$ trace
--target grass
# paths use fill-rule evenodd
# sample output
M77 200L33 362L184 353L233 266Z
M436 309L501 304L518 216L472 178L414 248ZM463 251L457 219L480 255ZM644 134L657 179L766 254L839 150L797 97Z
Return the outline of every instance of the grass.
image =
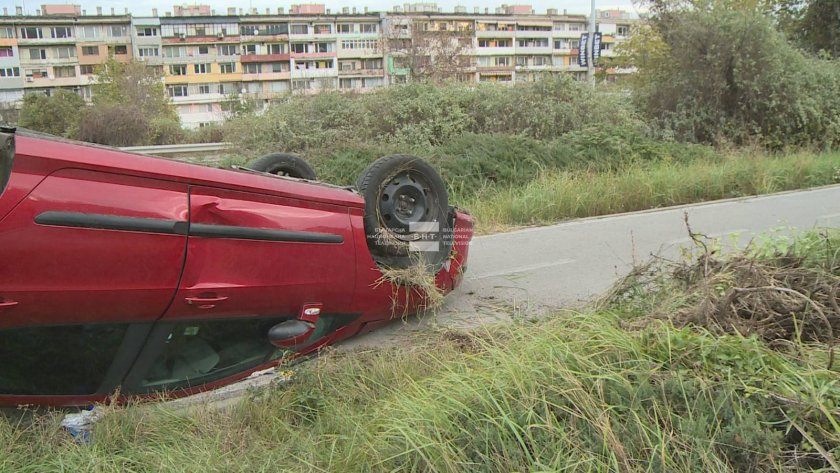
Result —
M77 444L58 428L59 416L41 416L31 425L17 425L0 418L0 471L260 472L265 471L576 471L611 472L780 471L832 471L840 454L840 388L837 368L828 368L832 350L827 344L792 342L784 349L773 349L759 338L714 334L701 327L676 327L665 320L646 319L648 311L667 303L685 308L696 301L665 274L653 283L625 285L616 301L582 313L569 313L535 323L523 321L469 333L435 332L409 346L348 354L327 353L296 370L293 382L246 400L227 411L200 409L187 414L158 405L116 408L95 428L90 446ZM785 244L808 267L838 281L836 237L830 245L814 243L813 237L804 244ZM757 258L775 256L774 250ZM772 241L766 248L779 249Z
M716 160L698 160L686 163L667 162L633 163L619 170L595 171L546 172L527 184L491 190L474 195L464 193L453 195L449 200L468 209L476 218L479 232L485 233L507 229L513 226L549 224L566 219L604 215L726 198L763 194L840 183L840 152L819 154L799 154L788 156L731 156Z

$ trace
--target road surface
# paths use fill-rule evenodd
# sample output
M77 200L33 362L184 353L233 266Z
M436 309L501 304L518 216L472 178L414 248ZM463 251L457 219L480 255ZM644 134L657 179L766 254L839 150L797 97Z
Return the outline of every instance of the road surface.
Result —
M435 315L395 322L377 331L342 344L342 350L375 345L417 335L416 331L435 324L455 328L469 328L510 319L512 315L537 316L560 308L579 307L602 293L637 262L646 261L652 253L667 256L678 255L678 248L691 243L683 220L686 211L693 231L744 245L755 237L775 231L789 231L826 227L840 228L840 185L809 190L789 192L572 221L551 226L531 228L475 238L471 245L468 271L461 287L447 297L444 308Z

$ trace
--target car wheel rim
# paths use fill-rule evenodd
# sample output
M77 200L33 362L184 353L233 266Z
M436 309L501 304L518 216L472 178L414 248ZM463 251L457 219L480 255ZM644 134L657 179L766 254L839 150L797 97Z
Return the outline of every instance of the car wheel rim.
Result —
M420 222L429 221L430 206L429 183L420 175L406 171L398 174L391 178L383 185L380 193L379 206L381 221L384 226L394 231L398 236L407 236L411 231L411 225Z

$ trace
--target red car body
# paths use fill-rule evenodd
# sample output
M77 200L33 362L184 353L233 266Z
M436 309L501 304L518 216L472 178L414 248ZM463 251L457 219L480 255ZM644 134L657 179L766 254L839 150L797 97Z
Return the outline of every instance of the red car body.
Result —
M424 295L382 281L383 274L371 256L365 236L363 199L350 189L244 171L226 170L172 161L26 133L16 133L12 172L0 197L0 404L82 405L105 400L116 390L123 396L142 396L165 391L176 397L219 387L278 363L282 351L269 343L266 333L274 324L292 319L308 320L314 329L286 345L299 355L368 331L397 316L416 310ZM469 215L455 210L453 252L436 276L436 284L447 293L460 283L468 254L473 222Z

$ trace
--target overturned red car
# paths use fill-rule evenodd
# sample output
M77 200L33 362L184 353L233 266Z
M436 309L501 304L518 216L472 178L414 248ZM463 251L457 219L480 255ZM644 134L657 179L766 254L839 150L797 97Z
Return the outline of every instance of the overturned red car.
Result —
M311 181L313 170L293 155L277 154L263 157L247 169L221 169L170 161L3 127L0 131L0 404L82 405L107 399L117 391L122 396L142 396L165 392L176 397L219 387L271 366L290 353L302 354L375 328L396 316L416 311L425 298L421 291L383 278L383 271L421 263L444 293L461 283L474 225L469 215L450 206L440 177L426 162L403 154L380 159L365 169L354 190Z

